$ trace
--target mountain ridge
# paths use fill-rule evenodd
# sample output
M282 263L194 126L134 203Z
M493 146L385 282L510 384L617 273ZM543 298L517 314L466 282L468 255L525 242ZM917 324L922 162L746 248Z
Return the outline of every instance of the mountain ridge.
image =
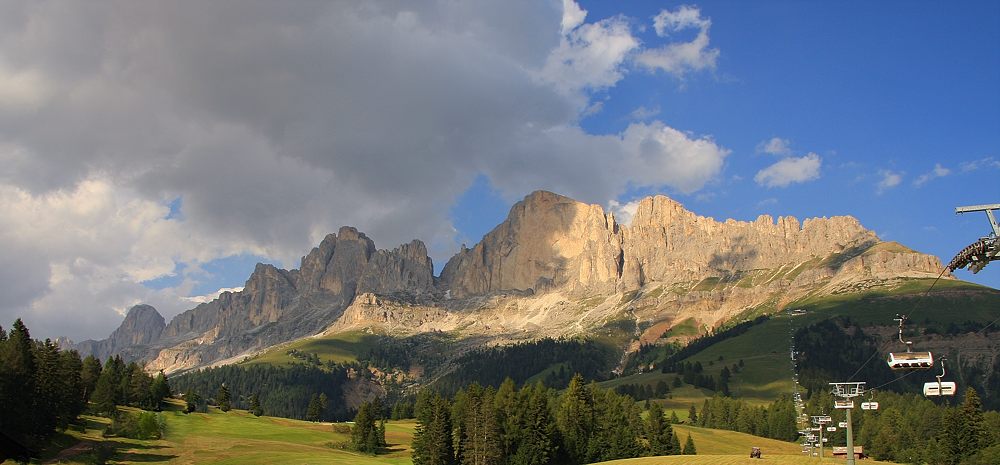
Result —
M493 343L537 337L585 333L615 318L634 319L638 334L633 345L657 335L678 321L692 317L709 327L764 304L775 308L813 292L836 293L906 278L936 276L942 267L938 258L886 244L852 217L798 219L763 215L751 222L700 217L665 195L642 198L629 225L623 225L601 207L549 192L538 190L513 205L507 218L470 249L464 247L448 261L439 277L433 276L433 264L422 241L415 240L390 250L376 248L373 241L353 227L341 227L303 257L299 269L287 270L259 263L241 292L223 292L218 298L177 315L154 336L140 337L142 344L121 345L122 339L109 346L98 340L78 346L82 352L98 353L94 347L149 360L149 368L176 371L232 360L287 341L333 331L362 328L388 332L453 331L482 335Z

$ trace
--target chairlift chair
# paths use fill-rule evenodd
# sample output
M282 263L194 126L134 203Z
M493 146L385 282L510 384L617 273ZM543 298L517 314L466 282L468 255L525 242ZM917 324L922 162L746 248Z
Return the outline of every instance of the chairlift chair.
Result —
M924 384L923 392L926 397L939 396L951 396L955 395L957 388L956 383L951 381L942 381L942 379L945 375L944 359L941 359L941 366L942 370L941 374L936 376L937 380L936 382L929 382Z
M906 315L897 315L895 321L899 321L899 326L898 335L900 342L904 344L906 348L906 352L889 352L887 359L887 363L890 369L896 370L909 369L925 369L932 368L934 363L932 352L916 352L912 351L912 341L905 341L902 336L902 332L903 326L907 318Z

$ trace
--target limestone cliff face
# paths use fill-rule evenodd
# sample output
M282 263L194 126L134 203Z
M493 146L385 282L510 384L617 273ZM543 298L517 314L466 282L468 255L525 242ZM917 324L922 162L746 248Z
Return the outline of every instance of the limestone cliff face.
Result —
M142 349L158 340L165 327L165 320L154 307L143 304L130 307L125 318L116 330L106 339L99 341L90 340L81 342L74 347L84 355L93 355L101 360L115 354L141 352Z
M626 317L644 329L636 341L659 337L671 324L690 318L708 328L751 309L777 309L806 295L855 291L899 282L901 278L936 277L942 266L937 258L882 240L850 217L808 219L762 216L753 221L717 220L692 213L677 202L661 195L641 200L630 223L624 226L600 207L539 190L513 206L506 220L470 249L464 248L449 260L437 280L424 243L414 241L391 250L379 250L369 237L349 226L327 236L303 258L297 271L259 263L241 292L229 293L178 315L167 326L145 307L136 307L110 340L81 342L85 353L121 353L152 361L148 368L174 371L232 360L279 343L327 331L378 327L391 332L458 331L485 341L587 333Z
M441 276L442 285L457 297L483 294L503 290L533 290L537 292L554 288L588 289L595 292L614 290L620 274L621 260L621 235L613 217L604 213L600 206L585 204L557 194L539 191L514 205L506 220L489 233L473 249L463 249L446 264Z
M648 197L640 202L630 225L620 225L599 206L585 204L549 192L535 192L514 206L507 219L472 249L464 249L448 262L441 277L442 287L459 297L509 290L540 290L558 288L574 293L602 293L633 290L652 282L670 283L702 280L711 277L725 278L756 270L778 269L840 254L856 255L879 243L879 239L852 217L808 219L801 224L796 218L761 216L752 222L728 220L722 222L692 213L675 201L663 196ZM920 254L903 262L895 252L886 252L887 257L852 262L850 267L838 268L833 264L816 278L827 278L837 273L857 272L875 266L888 271L898 264L899 272L924 274L941 270L936 258Z
M259 263L241 292L225 292L215 300L198 306L175 317L163 331L163 335L149 354L151 368L171 371L200 365L316 333L334 322L359 293L391 294L396 293L430 294L434 292L433 265L422 242L414 241L391 250L377 250L372 240L354 228L344 227L335 234L327 235L319 245L303 257L299 270L284 270L271 265Z

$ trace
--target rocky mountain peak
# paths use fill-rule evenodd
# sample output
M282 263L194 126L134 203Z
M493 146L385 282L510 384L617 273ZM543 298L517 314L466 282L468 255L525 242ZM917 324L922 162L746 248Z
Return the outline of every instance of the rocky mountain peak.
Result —
M124 320L116 331L112 333L111 338L115 346L122 347L129 345L146 345L158 339L166 324L164 319L154 307L144 304L134 305L129 309Z

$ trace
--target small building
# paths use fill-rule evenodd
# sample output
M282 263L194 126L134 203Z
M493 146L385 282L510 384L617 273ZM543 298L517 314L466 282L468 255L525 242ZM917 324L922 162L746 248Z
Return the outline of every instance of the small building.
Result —
M846 458L847 452L847 446L834 446L832 449L832 454L834 458ZM864 459L868 457L863 453L863 446L854 446L854 454L856 459Z

